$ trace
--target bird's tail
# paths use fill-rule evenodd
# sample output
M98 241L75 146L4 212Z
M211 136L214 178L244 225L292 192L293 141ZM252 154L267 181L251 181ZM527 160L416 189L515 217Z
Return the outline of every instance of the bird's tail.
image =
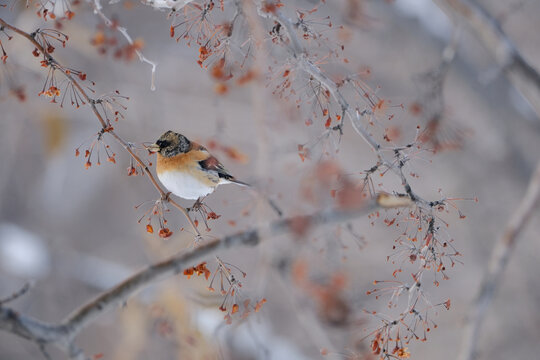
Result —
M253 187L249 184L238 180L234 178L230 179L228 179L229 181L238 185L244 186L252 188Z
M238 180L234 178L227 180L233 183L242 186L248 187L253 190L259 195L265 198L265 199L269 205L276 213L279 217L282 217L283 213L279 206L271 199L267 196L261 193L255 189L249 184Z

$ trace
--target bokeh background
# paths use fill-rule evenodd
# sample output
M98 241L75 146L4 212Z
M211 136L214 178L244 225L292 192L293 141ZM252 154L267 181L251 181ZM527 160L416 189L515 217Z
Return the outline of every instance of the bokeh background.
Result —
M166 215L175 234L166 241L145 231L145 222L136 222L145 211L133 207L159 196L144 176L126 177L129 158L113 141L108 142L117 155L116 164L105 162L85 170L83 158L75 157L75 148L90 141L100 126L88 108L58 107L39 94L46 74L24 40L0 38L10 57L0 79L0 297L8 295L30 280L34 285L29 293L12 304L17 310L49 322L57 322L78 306L143 267L194 245L182 216L174 211ZM362 309L384 310L386 302L366 295L374 279L390 278L394 267L386 261L397 234L380 222L372 226L367 217L351 222L354 235L344 225L321 228L302 240L287 236L267 240L257 249L238 248L218 255L247 273L243 287L247 298L268 300L262 311L245 321L224 326L219 308L220 298L207 292L205 280L175 277L142 290L120 309L104 314L76 339L87 355L111 359L316 359L325 347L333 359L352 358L366 350L369 341L359 342L378 321L362 314ZM117 90L127 96L125 118L113 126L124 139L136 143L155 141L164 130L173 129L204 144L216 143L233 148L241 155L230 157L225 150L215 149L215 153L236 177L256 184L260 190L277 201L288 215L312 212L322 204L307 201L302 190L310 184L318 158L301 161L297 146L312 141L324 131L323 122L308 126L293 106L271 96L271 90L257 90L257 85L231 86L226 94L219 94L209 72L197 65L198 49L170 39L167 14L134 1L104 4L104 13L126 27L133 38L144 40L143 54L158 63L155 92L150 90L150 67L145 63L115 59L111 51L103 56L91 43L100 22L86 1L72 7L77 15L62 28L71 40L55 54L60 62L85 71L99 94ZM465 133L460 148L418 155L410 166L420 177L412 181L416 192L427 198L439 198L439 189L449 197L476 198L480 201L458 201L459 208L467 217L460 220L455 212L444 216L450 225L446 230L461 253L463 263L448 271L451 278L430 293L434 303L452 299L451 310L439 312L427 342L408 345L414 359L454 359L459 348L464 315L476 293L493 246L520 200L540 154L540 118L507 80L490 54L464 25L455 57L444 82L442 110L448 133ZM411 140L417 124L425 125L425 119L410 109L432 91L420 75L437 68L454 29L450 20L434 3L424 0L366 1L337 1L321 5L321 16L330 15L333 23L345 25L347 63L338 69L371 69L366 81L382 97L400 106L388 110L395 114L391 124L402 130L401 144ZM536 358L540 350L540 319L537 308L540 301L539 216L537 211L522 233L483 328L479 341L480 359ZM502 1L481 0L530 63L540 70L539 5L536 1ZM269 209L255 209L256 196L242 188L223 185L206 202L221 218L210 222L209 238L230 234L276 217ZM331 323L317 299L293 282L293 270L299 263L308 268L313 281L325 284L335 273L344 274L348 283L341 296L353 321ZM377 159L347 123L335 159L346 173L369 169ZM7 333L0 332L0 359L41 359L38 347ZM0 10L3 19L29 32L44 25L31 5L28 10L21 1ZM12 82L25 86L26 100L22 103L8 93ZM66 355L51 347L50 351L54 359L64 359ZM299 1L298 8L312 8L315 2ZM268 95L262 106L257 97L261 92ZM215 268L215 262L209 258L209 269ZM117 34L119 45L125 41Z

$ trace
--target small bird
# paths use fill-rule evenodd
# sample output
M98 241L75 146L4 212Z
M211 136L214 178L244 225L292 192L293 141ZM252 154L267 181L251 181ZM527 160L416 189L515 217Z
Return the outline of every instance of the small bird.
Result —
M203 146L190 140L183 135L169 130L162 135L155 143L145 147L151 151L157 153L156 173L159 179L170 192L182 198L196 200L199 204L201 199L213 192L218 185L230 183L250 187L250 185L238 180L228 172L224 166ZM273 209L281 216L281 212L272 201L268 200Z

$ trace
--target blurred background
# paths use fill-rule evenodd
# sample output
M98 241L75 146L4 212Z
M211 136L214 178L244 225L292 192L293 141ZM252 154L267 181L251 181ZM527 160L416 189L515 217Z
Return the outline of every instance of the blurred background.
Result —
M428 200L444 196L479 200L456 202L466 219L451 211L442 217L450 224L445 231L463 257L448 273L450 279L428 292L434 304L451 299L450 311L439 311L427 341L408 344L412 359L454 359L460 345L463 319L478 287L494 245L522 197L540 154L540 117L509 82L491 54L466 26L462 25L455 56L442 80L435 76L456 28L435 3L425 0L367 1L341 0L322 3L316 17L330 16L335 28L324 32L330 44L344 43L347 63L330 60L329 73L358 72L380 98L392 102L377 128L396 138L393 143L406 144L414 140L416 125L424 126L437 113L442 120L439 152L423 152L411 160L410 170L419 176L410 180L416 192ZM47 75L27 42L17 37L0 36L9 58L0 75L0 298L7 296L31 280L34 285L28 294L12 304L18 311L55 323L85 302L142 268L194 245L193 236L181 214L173 210L165 216L174 235L166 240L146 232L144 213L159 195L145 176L127 176L130 158L111 138L104 138L116 155L116 165L108 162L103 148L100 162L85 170L84 159L75 156L75 148L86 149L101 128L88 107L58 106L39 94ZM119 359L355 359L370 358L366 337L380 321L363 313L363 309L384 311L388 302L366 295L374 280L390 279L395 266L387 261L399 231L366 217L345 224L323 227L302 238L291 236L266 239L257 249L236 248L217 255L248 274L242 281L246 299L268 299L261 312L226 326L219 308L223 298L207 291L208 280L178 276L145 288L119 309L102 316L79 335L76 342L90 358ZM114 54L127 43L118 32L104 27L89 2L70 5L75 18L62 22L62 32L70 36L65 49L58 47L54 54L61 63L86 73L98 95L117 91L126 96L124 118L112 126L126 140L137 144L154 141L166 130L175 130L205 145L240 179L254 184L281 205L286 216L308 213L331 203L312 180L318 162L328 151L345 174L356 174L373 166L377 158L346 121L342 139L334 134L317 141L325 131L324 121L316 119L309 127L306 112L272 94L272 85L228 85L226 92L198 62L198 47L170 38L168 14L132 0L103 5L103 13L126 28L148 58L157 63L156 91L150 89L150 66L131 55ZM540 317L536 310L540 301L539 216L537 211L522 233L485 322L478 344L481 359L536 358L540 348ZM230 185L221 187L205 201L221 217L208 223L212 231L201 230L207 238L218 238L277 218L269 209L256 206L256 195L241 188ZM479 1L500 24L532 67L540 70L539 3L535 1L484 1ZM35 6L18 1L0 9L2 19L28 32L55 24L37 17ZM5 332L0 332L0 359L42 359L37 346ZM306 271L312 283L331 288L338 278L346 283L332 290L332 302L299 283L299 272ZM285 11L314 8L316 1L285 2ZM104 34L117 39L103 54L95 40ZM298 144L309 144L313 156L304 161L299 155ZM399 182L387 177L382 189L399 191ZM66 359L66 355L51 347L53 359ZM12 93L23 86L24 102ZM208 258L208 268L213 272L218 264ZM287 54L277 53L278 62ZM186 207L192 202L179 200Z

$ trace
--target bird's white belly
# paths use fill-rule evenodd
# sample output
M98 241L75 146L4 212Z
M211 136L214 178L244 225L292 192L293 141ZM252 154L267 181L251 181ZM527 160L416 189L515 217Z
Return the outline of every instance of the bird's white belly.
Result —
M192 199L194 200L207 195L215 190L215 186L208 186L186 172L168 171L159 174L158 177L164 186L171 192L176 195L185 199Z

